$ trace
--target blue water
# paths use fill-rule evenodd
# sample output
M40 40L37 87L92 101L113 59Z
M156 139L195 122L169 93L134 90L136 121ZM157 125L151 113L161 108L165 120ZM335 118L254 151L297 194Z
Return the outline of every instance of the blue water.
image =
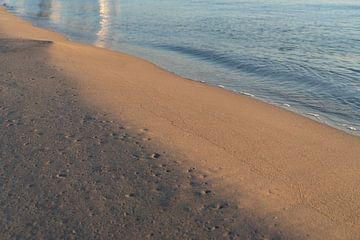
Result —
M147 59L163 67L184 77L223 87L288 109L356 135L360 135L360 0L255 0L251 1L241 0L60 0L0 0L13 12L42 27L46 27L62 33L73 40L121 51Z

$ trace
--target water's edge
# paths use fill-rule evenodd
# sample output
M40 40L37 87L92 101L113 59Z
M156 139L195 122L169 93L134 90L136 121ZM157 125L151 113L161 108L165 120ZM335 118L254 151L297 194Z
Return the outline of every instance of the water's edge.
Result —
M165 66L155 59L150 55L146 55L146 53L139 53L138 49L134 51L125 48L120 50L113 47L101 46L98 45L79 38L75 39L64 31L60 31L50 26L42 26L41 24L37 24L34 20L27 16L16 13L16 9L7 5L2 6L9 12L19 17L37 27L43 28L54 32L59 33L67 39L71 41L107 49L117 52L128 54L144 60L150 62L158 67L163 69L169 72L179 76L185 79L197 82L212 86L218 87L234 93L259 100L266 103L295 113L318 122L356 136L360 136L360 130L356 127L349 125L345 124L341 125L337 124L336 121L319 114L318 112L311 112L307 111L308 109L299 107L295 108L291 105L287 103L279 103L266 98L257 96L249 91L239 91L223 85L204 81L194 77L190 78L178 72L173 71Z

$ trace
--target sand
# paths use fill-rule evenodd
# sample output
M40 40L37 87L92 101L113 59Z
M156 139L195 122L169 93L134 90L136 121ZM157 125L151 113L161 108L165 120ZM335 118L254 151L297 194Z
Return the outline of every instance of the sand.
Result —
M360 233L360 138L348 134L279 108L220 89L181 78L143 60L124 54L68 41L58 34L34 27L2 10L0 14L0 117L1 149L0 174L2 186L0 201L1 238L47 238L104 239L112 238L202 239L359 239Z

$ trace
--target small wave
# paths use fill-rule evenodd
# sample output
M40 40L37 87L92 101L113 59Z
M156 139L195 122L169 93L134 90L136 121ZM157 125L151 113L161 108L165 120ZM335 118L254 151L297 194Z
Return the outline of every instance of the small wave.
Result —
M320 115L319 114L311 113L305 113L308 115L316 117L320 117Z
M295 49L294 47L280 47L278 50L282 52L286 52L291 51Z
M310 66L303 63L299 63L285 64L281 61L277 61L276 59L260 58L255 56L242 54L241 56L219 51L212 49L205 49L188 46L183 46L168 44L150 44L151 47L179 53L204 61L214 64L223 66L225 68L230 69L235 72L247 73L258 76L264 77L268 80L270 75L272 79L276 79L277 83L279 81L285 82L292 85L295 81L298 85L302 84L304 88L325 88L333 91L334 92L339 90L336 84L327 80L320 68L315 66ZM335 74L339 74L336 71Z
M347 127L347 128L352 131L357 131L358 129L354 127L350 126Z
M349 130L354 131L358 131L358 129L356 127L350 126L346 124L341 124L339 125Z
M254 97L256 96L250 93L244 92L240 92L242 94L250 97Z
M291 107L291 105L290 104L284 103L283 106L287 107Z
M307 115L314 117L320 121L321 121L320 115L315 113L304 113Z
M359 69L349 68L345 68L348 70L356 73L360 73L360 70Z

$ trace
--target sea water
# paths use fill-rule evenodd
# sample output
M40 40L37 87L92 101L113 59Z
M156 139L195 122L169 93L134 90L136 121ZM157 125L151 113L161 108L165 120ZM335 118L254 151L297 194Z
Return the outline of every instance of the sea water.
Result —
M148 60L168 70L184 77L222 87L296 112L356 135L360 135L360 1L354 0L193 0L0 0L12 12L32 22L36 25L58 31L73 40L128 53Z

